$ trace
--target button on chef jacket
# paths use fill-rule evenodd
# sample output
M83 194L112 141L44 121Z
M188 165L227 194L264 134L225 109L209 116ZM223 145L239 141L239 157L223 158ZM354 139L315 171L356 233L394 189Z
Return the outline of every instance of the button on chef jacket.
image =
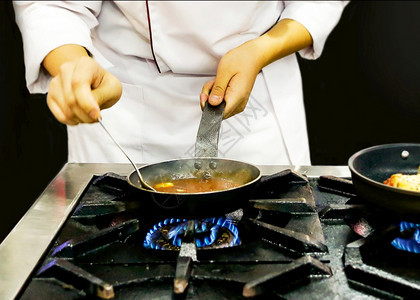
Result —
M114 106L101 112L103 120L108 129L133 159L136 163L149 163L194 156L194 146L201 115L199 96L204 83L215 77L218 64L223 55L232 49L263 34L281 19L293 19L302 24L312 36L314 45L298 52L305 59L315 59L320 56L328 35L338 22L346 1L217 1L213 2L197 1L15 1L14 5L16 18L23 40L27 87L31 93L47 93L51 78L41 66L43 59L52 50L64 44L77 44L85 47L100 64L120 79L123 85L123 96ZM310 165L310 160L300 71L295 53L266 66L258 75L245 110L241 113L222 122L218 156L260 165ZM67 126L68 138L69 162L127 163L126 158L114 144L99 125L99 123Z

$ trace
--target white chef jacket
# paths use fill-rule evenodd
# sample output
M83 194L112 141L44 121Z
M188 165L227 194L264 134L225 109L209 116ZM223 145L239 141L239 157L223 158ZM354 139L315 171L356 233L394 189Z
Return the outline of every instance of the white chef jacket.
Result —
M170 159L193 156L196 136L201 114L199 97L203 83L215 77L218 63L225 53L249 40L261 35L282 19L294 19L306 27L313 39L313 45L298 52L306 59L315 59L320 56L328 35L338 22L347 1L161 1L15 1L14 5L17 23L22 33L27 85L30 93L47 93L51 76L40 66L44 58L51 50L65 44L77 44L85 47L98 62L121 80L124 89L120 101L111 108L102 111L103 121L114 136L137 163L150 163ZM219 157L234 159L261 165L310 165L310 160L300 71L295 53L279 60L264 68L257 78L246 108L242 113L223 121L219 143ZM98 124L81 124L68 127L69 162L127 162L123 155Z

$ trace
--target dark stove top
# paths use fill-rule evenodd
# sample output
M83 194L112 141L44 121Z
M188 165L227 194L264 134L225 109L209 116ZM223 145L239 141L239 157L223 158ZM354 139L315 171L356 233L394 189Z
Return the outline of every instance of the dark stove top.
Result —
M342 178L327 176L311 179L287 169L263 178L247 206L224 216L189 222L155 208L150 200L140 199L138 193L127 184L124 177L111 173L94 177L48 252L21 295L22 299L44 299L45 295L62 299L79 299L93 297L123 299L289 299L353 299L361 297L400 299L420 296L420 255L396 249L391 243L397 237L410 238L400 234L400 226L368 208L357 197L350 182ZM171 223L182 224L184 233L188 225L202 235L208 232L207 243L213 229L219 227L213 234L222 239L230 232L235 232L239 240L238 245L216 249L201 246L205 238L190 239L176 238L165 243L167 250L157 243L145 248L146 240L163 228L168 232ZM180 292L174 282L183 283Z

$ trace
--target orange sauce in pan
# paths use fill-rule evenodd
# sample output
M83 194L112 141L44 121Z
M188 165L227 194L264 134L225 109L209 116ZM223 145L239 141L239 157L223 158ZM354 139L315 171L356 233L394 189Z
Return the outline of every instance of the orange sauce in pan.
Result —
M207 179L191 178L184 179L180 179L174 180L170 182L165 182L157 184L153 186L157 191L168 193L199 193L215 191L220 191L240 186L241 184L235 182L227 179L221 178L211 178Z

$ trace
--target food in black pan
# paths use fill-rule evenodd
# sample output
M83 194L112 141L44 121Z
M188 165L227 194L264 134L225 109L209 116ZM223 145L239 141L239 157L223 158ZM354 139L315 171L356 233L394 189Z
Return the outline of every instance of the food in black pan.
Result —
M420 192L420 165L418 169L418 174L410 175L406 174L398 173L392 175L386 180L383 183L390 186L399 188L407 190L416 191Z
M389 178L383 182L384 184L395 187L408 190L420 192L420 174L410 175L403 174L399 173L395 174L394 174Z

